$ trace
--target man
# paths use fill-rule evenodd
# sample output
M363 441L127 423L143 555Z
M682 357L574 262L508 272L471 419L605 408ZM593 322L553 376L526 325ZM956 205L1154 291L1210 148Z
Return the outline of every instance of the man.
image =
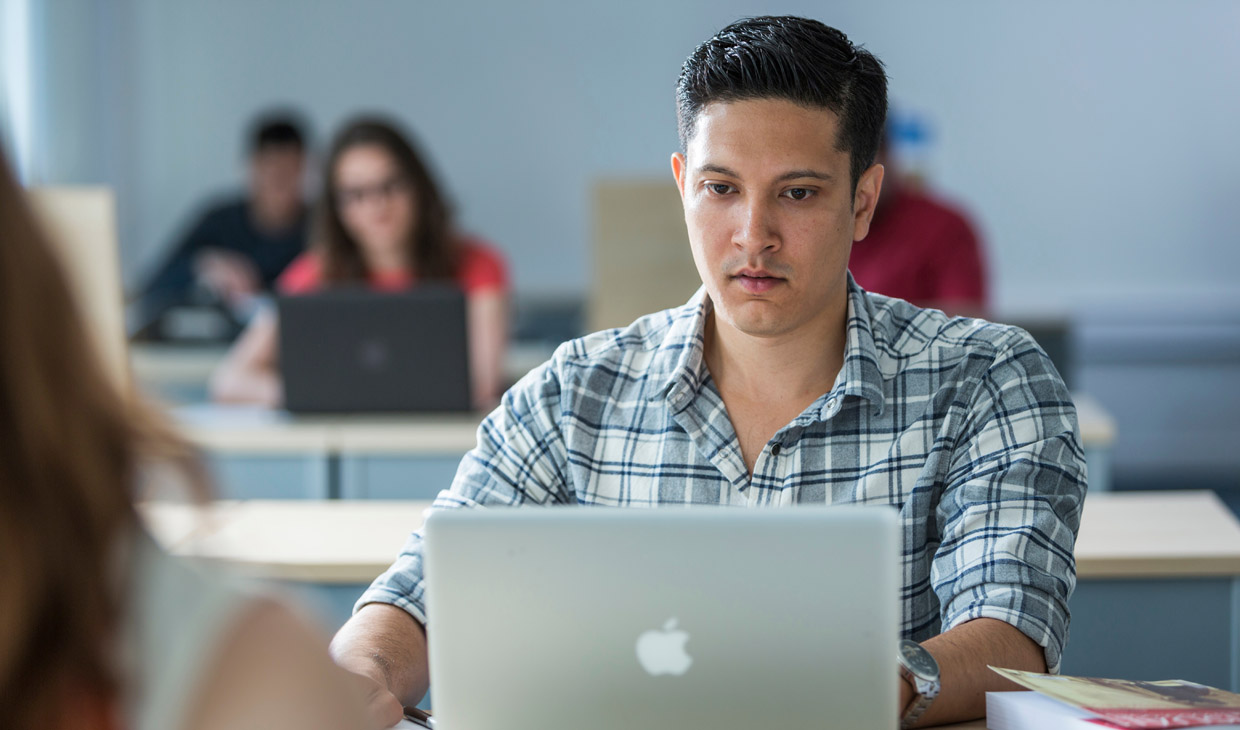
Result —
M231 198L208 209L174 248L165 265L156 273L139 301L137 331L150 330L169 308L193 302L196 293L221 305L242 326L256 306L258 296L270 290L276 278L305 247L307 234L307 208L303 194L306 153L305 141L296 119L286 114L271 114L257 120L249 142L248 190L244 197Z
M513 388L480 429L480 438L437 507L563 503L648 506L663 504L783 505L798 502L863 502L898 506L903 527L902 636L922 642L941 667L941 690L916 723L933 724L982 715L985 691L1007 686L986 665L1056 671L1066 637L1068 597L1075 582L1073 547L1085 485L1083 458L1070 397L1043 353L1023 331L931 311L860 290L846 273L850 246L865 236L882 185L883 167L873 164L886 109L886 80L879 61L832 28L800 18L754 18L733 24L700 46L684 64L677 90L682 151L672 156L693 254L704 286L685 306L642 318L626 329L602 332L566 344ZM400 700L415 702L428 685L420 536L414 533L398 560L359 600L359 609L332 642L337 663L367 679L377 724L396 718ZM901 715L910 720L934 693L893 677L901 685Z
M984 317L987 310L987 274L982 243L964 212L932 195L921 182L904 178L891 163L890 144L885 136L877 160L885 169L882 194L865 240L852 248L848 269L859 285L869 291L903 299L920 307L941 309L949 314Z

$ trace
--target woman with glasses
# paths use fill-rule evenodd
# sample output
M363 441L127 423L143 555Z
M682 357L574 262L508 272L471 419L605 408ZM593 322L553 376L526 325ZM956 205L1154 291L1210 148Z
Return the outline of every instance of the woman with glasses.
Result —
M485 408L497 402L502 389L503 361L507 338L507 271L501 256L484 241L462 234L453 227L450 210L430 172L406 135L384 119L362 118L349 123L335 138L327 160L324 186L311 239L311 250L293 262L276 283L280 294L311 293L331 286L363 284L376 291L400 291L428 281L455 282L466 293L472 388L476 405ZM259 315L243 334L212 379L211 390L214 400L280 406L283 390L278 371L278 325L273 311Z

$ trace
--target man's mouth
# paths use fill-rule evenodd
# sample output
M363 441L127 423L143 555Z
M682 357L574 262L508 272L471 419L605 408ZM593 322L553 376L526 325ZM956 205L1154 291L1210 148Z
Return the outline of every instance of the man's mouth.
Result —
M761 294L769 291L785 281L782 277L778 277L766 271L745 269L733 275L733 279L747 292L753 294Z

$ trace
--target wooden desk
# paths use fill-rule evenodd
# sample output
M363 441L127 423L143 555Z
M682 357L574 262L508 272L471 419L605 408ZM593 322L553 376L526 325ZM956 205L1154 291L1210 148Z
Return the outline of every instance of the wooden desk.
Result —
M1087 465L1090 492L1110 491L1112 487L1112 456L1117 430L1114 419L1096 399L1085 393L1076 392L1072 394L1077 409L1078 423Z
M201 388L203 392L212 373L227 354L229 346L216 344L188 345L153 343L131 343L129 347L130 362L133 375L138 383L154 387L163 385Z
M304 417L258 407L205 404L175 408L172 414L190 440L205 451L215 472L222 496L241 499L260 498L430 499L450 484L462 457L476 442L477 428L484 414L425 416L362 416Z
M1212 491L1174 491L1170 492L1116 492L1088 495L1076 549L1078 577L1093 579L1210 577L1240 575L1240 523Z
M1240 524L1213 492L1125 492L1089 495L1076 548L1079 581L1071 602L1072 621L1062 669L1065 674L1143 679L1181 678L1240 691Z
M1077 547L1078 583L1071 602L1071 633L1062 668L1063 673L1140 679L1182 678L1236 690L1240 676L1240 525L1212 492L1185 492L1092 494L1087 498ZM176 552L223 560L264 578L314 587L321 601L327 602L329 623L341 624L364 586L390 565L409 532L421 525L427 501L258 501L216 502L204 509L171 504L147 504L142 509L158 539Z
M134 379L140 386L167 402L184 405L191 405L205 402L208 397L208 380L230 350L226 344L129 343L130 366ZM511 342L508 347L505 360L505 378L510 382L516 382L530 370L550 358L555 348L541 342Z
M141 508L159 542L175 552L221 559L267 577L354 584L366 583L386 569L411 531L420 528L429 500L342 500L304 501L254 500L213 502L203 508L173 503L147 503ZM1076 552L1079 581L1134 578L1203 578L1240 576L1240 523L1211 491L1117 492L1087 496Z
M222 496L240 499L270 498L429 499L449 485L464 454L476 444L477 428L485 414L430 416L368 416L296 417L284 412L254 407L204 404L175 408L173 414L191 440L207 453L218 475ZM1110 456L1116 428L1110 416L1090 397L1079 393L1076 397L1092 492L1110 489Z

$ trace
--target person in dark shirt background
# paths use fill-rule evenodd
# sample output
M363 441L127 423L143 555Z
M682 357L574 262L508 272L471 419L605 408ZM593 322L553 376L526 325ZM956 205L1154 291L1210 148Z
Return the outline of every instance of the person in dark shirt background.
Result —
M260 295L269 292L280 273L304 250L307 236L308 209L303 190L307 154L305 136L296 117L288 113L266 114L254 123L248 145L248 188L243 196L232 196L210 205L175 246L145 288L137 304L135 335L140 338L177 338L176 328L162 321L170 310L185 305L215 305L232 323L223 330L232 335L252 316Z
M988 310L988 279L983 246L971 223L963 212L929 194L921 184L907 179L894 167L889 138L885 136L878 160L888 171L867 237L852 247L849 269L857 283L868 291L903 299L923 308L940 309L951 315L985 316Z

